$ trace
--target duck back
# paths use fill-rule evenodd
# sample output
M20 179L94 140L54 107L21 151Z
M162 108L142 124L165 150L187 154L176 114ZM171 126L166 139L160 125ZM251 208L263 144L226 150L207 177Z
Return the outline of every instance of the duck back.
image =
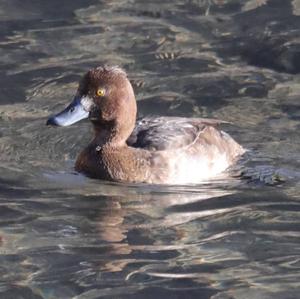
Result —
M151 159L151 176L148 182L155 183L179 184L200 183L217 175L228 168L245 150L226 133L218 129L217 126L226 122L213 119L169 117L148 117L138 121L133 133L127 141L128 146L152 152Z

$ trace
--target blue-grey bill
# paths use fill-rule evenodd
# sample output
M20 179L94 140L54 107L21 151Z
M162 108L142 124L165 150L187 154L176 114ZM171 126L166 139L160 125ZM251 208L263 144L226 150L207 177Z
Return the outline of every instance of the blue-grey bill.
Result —
M68 126L73 124L83 119L84 119L88 118L89 114L89 112L85 110L82 104L81 103L81 98L77 97L75 97L68 107L67 107L61 112L56 115L53 116L48 119L46 124L48 125L59 126Z

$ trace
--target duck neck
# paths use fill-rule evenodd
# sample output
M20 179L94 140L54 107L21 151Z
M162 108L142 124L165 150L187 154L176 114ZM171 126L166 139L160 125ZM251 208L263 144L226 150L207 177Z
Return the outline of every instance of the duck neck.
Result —
M110 126L102 126L104 125L98 126L100 127L94 125L94 136L93 143L97 146L104 147L102 146L121 147L126 146L126 141L129 137L133 130L133 128L129 129L131 130L125 130L127 129L123 127L121 128L119 127L114 125Z

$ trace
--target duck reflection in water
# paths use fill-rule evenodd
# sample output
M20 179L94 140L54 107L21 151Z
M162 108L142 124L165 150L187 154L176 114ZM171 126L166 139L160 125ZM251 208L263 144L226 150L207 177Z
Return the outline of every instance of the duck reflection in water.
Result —
M145 260L139 258L135 258L137 252L143 252L143 256L149 252L150 256L153 252L161 252L162 255L168 251L172 251L181 254L182 249L186 253L196 248L190 245L204 240L198 239L201 235L200 230L196 233L194 230L193 223L212 215L221 215L228 212L228 208L210 209L204 209L200 206L207 201L205 200L216 198L221 198L232 192L219 189L203 189L202 192L171 192L170 190L164 193L159 192L155 194L150 193L141 195L133 192L126 194L126 187L122 195L111 196L105 197L105 207L90 219L96 226L97 234L99 239L108 245L109 259L101 259L101 263L97 265L99 270L107 272L119 272L124 270L128 264L138 264L134 268L133 272L128 274L130 278L132 273L147 272L148 267L157 263L157 261ZM105 192L105 187L110 195L114 190L121 193L119 187L105 186L101 193ZM199 205L201 208L194 211L185 211L183 210L190 205ZM147 265L145 269L140 263ZM191 231L187 230L187 226Z

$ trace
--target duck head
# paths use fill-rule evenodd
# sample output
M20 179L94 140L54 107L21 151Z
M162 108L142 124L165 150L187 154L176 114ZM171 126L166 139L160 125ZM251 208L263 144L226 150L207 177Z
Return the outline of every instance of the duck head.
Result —
M124 70L115 66L111 67L105 66L92 69L84 75L80 83L76 94L72 102L61 112L56 115L50 117L47 121L47 125L60 126L68 126L87 118L91 121L97 134L104 131L112 138L117 138L125 142L133 130L135 125L137 109L136 102L133 89Z

